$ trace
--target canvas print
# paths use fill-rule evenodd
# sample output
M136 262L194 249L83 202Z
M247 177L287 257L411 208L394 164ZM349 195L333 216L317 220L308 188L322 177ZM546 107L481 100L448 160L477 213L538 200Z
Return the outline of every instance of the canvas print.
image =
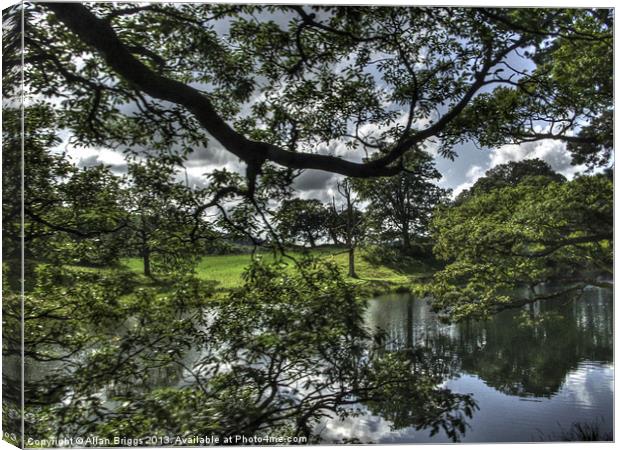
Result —
M19 447L77 447L613 441L613 40L613 8L537 8L181 2L38 2L22 3L3 10L3 255L3 405L3 439Z

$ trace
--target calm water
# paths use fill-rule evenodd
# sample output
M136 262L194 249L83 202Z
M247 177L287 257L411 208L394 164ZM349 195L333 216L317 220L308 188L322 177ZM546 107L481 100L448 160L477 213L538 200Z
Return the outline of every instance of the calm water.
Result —
M457 393L472 394L480 409L474 413L462 442L556 440L576 422L597 423L601 432L610 433L613 426L613 314L611 294L599 289L588 290L583 300L564 304L560 302L535 304L520 310L502 312L488 321L446 325L439 322L425 301L415 299L407 294L390 294L370 301L366 319L368 326L375 330L383 329L388 335L388 350L412 345L423 347L447 368L444 386ZM449 442L447 436L440 434L429 438L429 431L410 428L394 430L390 422L378 416L367 414L343 421L335 419L326 423L323 436L327 439L357 438L365 442L389 443L422 442Z
M472 395L479 408L467 422L468 426L462 442L512 442L559 440L574 422L597 424L601 433L611 433L613 425L613 307L611 293L598 289L590 289L582 300L574 302L547 302L531 305L521 310L505 311L484 322L470 322L448 325L441 323L425 301L416 299L407 294L391 294L370 300L365 319L369 329L386 334L385 351L417 347L424 349L425 356L445 375L442 385L455 393ZM361 415L343 420L336 418L321 423L318 429L325 443L353 439L366 443L406 443L451 442L443 432L431 437L429 430L410 428L394 429L392 422L363 408ZM176 365L174 370L152 375L157 385L184 385L189 378ZM49 365L32 364L27 369L27 379L34 380L41 378L49 369ZM200 351L196 348L187 355L188 364L199 357ZM397 415L408 411L393 410L403 407L390 404L390 413Z

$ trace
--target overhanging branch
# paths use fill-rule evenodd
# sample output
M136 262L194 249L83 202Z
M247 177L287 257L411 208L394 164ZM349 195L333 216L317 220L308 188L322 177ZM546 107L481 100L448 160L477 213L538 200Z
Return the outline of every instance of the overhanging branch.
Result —
M471 85L464 91L463 95L445 114L429 127L400 140L386 153L379 158L367 162L357 163L334 156L309 153L297 153L269 143L255 141L247 138L232 128L217 112L208 95L184 83L164 76L150 69L135 56L135 50L125 45L119 38L108 20L99 18L86 7L78 3L50 3L46 5L62 22L85 43L91 46L102 55L107 64L120 76L132 85L151 97L179 105L191 112L205 130L225 148L250 166L260 167L266 160L293 169L317 169L353 177L391 176L401 171L402 167L397 161L405 153L427 139L440 133L452 120L458 116L484 84L489 70L511 51L524 44L525 37L494 53L495 43L489 42L485 50L484 62L475 74Z

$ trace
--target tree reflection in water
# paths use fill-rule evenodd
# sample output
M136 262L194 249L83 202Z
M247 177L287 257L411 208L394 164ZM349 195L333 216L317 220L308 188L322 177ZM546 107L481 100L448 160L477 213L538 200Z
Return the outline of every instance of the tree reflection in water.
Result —
M412 348L394 352L381 351L380 339L372 340L363 322L365 304L357 299L354 288L344 282L335 266L310 260L294 271L277 265L254 264L245 275L245 284L225 298L212 297L213 287L192 278L180 278L165 296L145 288L135 289L124 274L79 273L58 268L40 268L38 283L28 295L26 329L28 342L27 436L40 439L95 435L100 437L193 436L304 436L314 443L322 440L315 425L326 416L347 417L367 408L389 419L395 427L442 429L456 442L465 431L465 422L475 409L474 399L438 386L445 377L445 365Z
M583 299L567 303L544 302L532 305L521 311L505 311L494 320L481 323L472 323L464 327L454 350L462 355L462 370L479 375L489 385L507 394L528 397L550 397L559 391L568 373L576 369L581 361L611 362L613 358L612 322L613 318L612 303L604 301L601 297L605 291L598 289L587 290ZM479 347L468 345L475 336L485 335L485 345Z
M613 306L604 290L592 288L586 291L581 300L568 302L542 302L526 306L522 310L506 310L486 321L470 321L449 325L440 322L424 301L418 300L409 295L391 295L378 299L371 307L369 321L372 327L387 330L389 348L396 349L416 344L423 347L431 360L449 366L445 371L446 378L463 373L477 375L488 385L506 394L524 397L551 397L559 391L568 373L576 369L581 361L613 362Z

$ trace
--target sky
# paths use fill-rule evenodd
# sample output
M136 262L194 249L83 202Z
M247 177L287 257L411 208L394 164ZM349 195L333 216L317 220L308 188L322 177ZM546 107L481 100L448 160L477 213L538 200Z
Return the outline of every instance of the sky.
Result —
M555 170L570 179L578 172L582 172L586 167L571 166L571 158L564 143L556 140L543 140L517 145L505 145L495 149L478 148L472 143L461 144L455 149L458 156L453 161L438 155L431 144L427 149L435 158L436 167L443 176L438 183L441 187L452 189L454 195L469 187L488 170L505 162L536 158L544 160ZM183 170L179 172L179 179L188 180L190 185L203 186L207 180L204 174L216 169L226 168L231 171L243 173L245 165L213 139L211 139L207 148L197 148L190 154ZM57 149L66 151L75 163L81 166L90 166L98 164L108 164L117 173L124 173L125 163L122 153L105 148L79 148L69 143L71 135L66 129L59 133L64 142ZM315 198L325 202L330 200L336 194L335 185L342 177L336 174L313 170L307 170L296 179L294 186L301 198ZM318 153L331 153L344 156L343 150L336 145L331 148L317 148ZM518 57L511 55L508 62L521 70L526 67ZM347 153L346 158L352 160L360 160L362 155ZM221 31L226 32L225 26Z

